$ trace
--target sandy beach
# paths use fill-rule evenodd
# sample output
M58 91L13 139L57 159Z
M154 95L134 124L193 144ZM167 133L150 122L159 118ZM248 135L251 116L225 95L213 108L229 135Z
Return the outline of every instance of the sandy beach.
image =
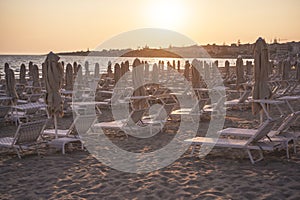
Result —
M67 154L63 155L54 149L43 148L40 157L33 152L27 152L22 159L18 159L14 152L1 149L0 160L0 174L1 182L0 187L1 199L298 199L300 187L300 157L291 152L291 159L287 159L284 150L272 152L264 152L265 159L253 165L249 161L247 154L243 151L224 148L215 148L204 158L200 159L196 155L190 156L191 148L171 165L156 171L144 174L137 174L121 172L106 166L93 157L89 152L81 150L74 145L67 149ZM232 110L227 112L224 127L239 127L250 128L258 125L258 117L251 114L251 108L244 111ZM146 143L139 141L139 150L155 148L164 144L164 142L157 142L159 137L162 141L167 141L174 136L177 120L167 123L167 130L155 136ZM135 141L132 137L127 138L123 135L110 134L109 138L117 145L127 150L138 151L136 146L131 145ZM5 136L15 132L16 126L7 123L5 126L1 125L1 134ZM72 123L72 114L59 119L59 128L66 128ZM207 128L209 121L203 119L200 123L199 134L203 133ZM105 116L109 115L109 110L102 110ZM103 116L98 119L104 120ZM276 114L276 109L273 114Z

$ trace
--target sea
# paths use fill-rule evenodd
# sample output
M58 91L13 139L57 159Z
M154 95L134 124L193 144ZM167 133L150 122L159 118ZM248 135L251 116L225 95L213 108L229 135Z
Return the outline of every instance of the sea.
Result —
M86 56L60 56L60 61L64 62L65 67L67 63L73 64L75 62L82 65L84 71L84 64L87 60L89 64L89 70L93 75L95 64L98 63L100 67L100 74L106 72L109 60L112 64L112 68L116 63L120 63L128 60L131 66L135 57L108 57ZM41 72L42 64L46 60L46 55L0 55L0 74L3 79L4 73L4 64L8 63L10 67L15 71L16 79L20 78L19 77L19 73L21 64L25 64L28 71L28 65L30 61L37 65ZM174 59L177 67L177 63L179 59L181 65L181 69L183 69L184 65L187 60L191 63L194 58L172 58L150 57L152 58L146 57L138 57L142 61L148 61L149 65L150 72L152 69L152 65L160 61L164 61L165 68L168 61L172 64ZM211 64L217 60L219 67L225 67L225 61L228 60L231 66L236 66L236 59L228 58L196 58L199 60L205 61L210 64ZM243 59L244 65L246 64L246 61L252 61L253 64L253 59Z

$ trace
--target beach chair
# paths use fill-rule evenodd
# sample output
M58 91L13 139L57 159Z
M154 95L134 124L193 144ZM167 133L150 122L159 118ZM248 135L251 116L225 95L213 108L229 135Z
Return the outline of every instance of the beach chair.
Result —
M240 97L240 98L227 101L225 101L225 106L227 107L234 108L232 107L237 107L240 109L238 110L243 110L245 106L249 105L249 99L248 99L252 91L250 90L245 90L243 94Z
M174 107L175 107L176 103L166 103L168 104L163 104L156 114L143 117L142 120L142 124L145 125L150 126L150 132L151 136L153 132L153 127L158 126L159 126L159 130L162 130L164 127L164 125L168 119Z
M283 119L281 124L276 130L272 130L268 133L267 134L264 139L267 141L277 142L281 142L286 150L286 155L289 160L289 157L290 159L288 146L289 142L293 141L294 151L296 154L296 147L297 139L300 135L299 131L289 131L289 130L291 126L297 119L300 115L300 111L297 112L289 114L286 118ZM227 128L220 131L219 130L219 134L225 136L246 137L251 137L256 133L256 129L252 129L234 128Z
M6 120L9 113L11 109L11 107L7 106L0 106L0 122L5 121Z
M20 104L15 106L12 106L11 118L15 123L17 125L21 123L23 118L26 121L24 122L28 122L30 118L41 116L44 114L42 111L43 108L46 108L46 104L37 102L33 103Z
M256 129L254 134L251 137L244 139L222 138L214 137L197 137L185 140L185 142L191 143L193 145L192 154L194 152L196 145L217 146L216 147L230 148L241 149L246 150L247 153L252 164L253 164L263 159L263 151L272 151L279 148L282 148L282 142L277 142L262 140L271 130L277 121L275 120L268 119L260 125L258 129ZM260 157L255 160L252 155L251 150L258 150L259 152L259 156Z
M196 102L190 107L183 107L175 110L171 112L171 115L179 116L178 115L182 117L186 116L192 119L193 122L197 121L195 119L195 118L200 119L197 117L199 117L206 112L211 112L212 109L204 110L204 108L208 100L209 99L199 99L201 100L196 100Z
M124 131L124 132L127 138L128 136L129 135L125 132L128 131L135 131L133 130L139 127L142 127L143 125L141 121L143 116L147 109L139 109L137 110L132 110L130 113L127 118L113 121L96 123L93 127L95 130L100 128L103 129L111 129L121 131L119 130Z
M6 137L0 138L0 147L11 148L15 150L19 158L21 159L21 156L20 152L23 152L24 149L27 149L35 145L37 153L39 154L38 149L39 146L43 141L39 139L44 129L47 120L38 120L40 121L36 121L25 123L20 123L18 127L14 137Z
M62 150L62 154L65 154L65 148L67 144L78 142L81 144L81 149L84 149L83 143L79 134L85 134L91 128L92 128L97 119L95 115L78 115L74 120L69 129L59 129L57 130L57 134L58 138L52 139L50 139L49 145ZM46 139L52 138L56 136L55 131L55 129L45 129L43 132L43 138Z

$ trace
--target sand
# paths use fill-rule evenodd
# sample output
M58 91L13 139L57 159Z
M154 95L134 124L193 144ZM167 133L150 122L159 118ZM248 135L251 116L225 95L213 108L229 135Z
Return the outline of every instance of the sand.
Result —
M191 148L177 160L167 167L145 174L138 174L121 172L104 165L96 159L86 150L82 151L74 145L73 148L67 149L67 154L63 155L53 149L44 147L39 157L33 152L27 152L21 160L11 150L0 149L0 199L300 199L300 156L293 154L291 148L291 159L285 158L285 151L264 152L265 159L253 165L250 162L246 153L242 151L222 148L214 149L204 158L199 159L196 155L190 156ZM251 109L242 112L234 110L227 112L225 127L239 127L250 128L259 125L258 117L251 114ZM128 141L135 141L132 137L127 138L123 135L110 134L110 138L116 144L123 148L130 150L137 150L132 145L128 145ZM161 141L171 140L176 132L176 119L175 122L168 122L168 130L158 135ZM164 142L158 142L157 138L145 143L141 142L137 151L154 148L158 145L164 145ZM13 125L2 123L0 127L1 137L13 134L17 128ZM71 124L72 116L66 116L59 120L59 128L67 127ZM199 134L207 129L208 120L200 122ZM98 120L104 120L103 116ZM297 106L297 102L292 105ZM274 115L279 114L274 111ZM296 150L300 151L299 146Z

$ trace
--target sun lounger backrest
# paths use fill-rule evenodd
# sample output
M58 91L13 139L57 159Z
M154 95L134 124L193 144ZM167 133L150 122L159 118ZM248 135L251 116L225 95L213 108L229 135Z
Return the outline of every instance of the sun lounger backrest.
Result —
M8 106L0 106L0 119L5 118L8 113L10 109L10 107Z
M175 105L176 104L166 104L164 105L163 106L161 110L160 109L158 116L154 119L157 120L164 120L168 118L168 117L171 113Z
M47 120L41 120L32 122L25 123L21 123L18 128L15 137L14 144L17 145L28 144L32 143L32 144L36 142L40 135L42 133L45 126Z
M96 119L96 115L79 115L81 116L77 116L77 117L74 121L75 127L77 131L78 134L83 134L87 132L92 126L95 122L97 118Z
M146 110L147 109L140 109L138 110L134 110L131 112L129 117L128 120L127 124L130 125L134 125L141 120Z
M238 103L244 103L248 98L251 92L251 90L245 90L241 97L239 98Z
M300 111L299 111L295 113L292 113L285 118L282 123L277 130L277 132L278 134L288 129L289 129L289 128L293 122L297 119L298 116L300 116Z
M271 120L269 119L267 120L261 124L257 130L257 132L248 140L247 144L251 143L252 142L256 142L267 136L267 135L271 130L274 126L277 121L278 120Z

